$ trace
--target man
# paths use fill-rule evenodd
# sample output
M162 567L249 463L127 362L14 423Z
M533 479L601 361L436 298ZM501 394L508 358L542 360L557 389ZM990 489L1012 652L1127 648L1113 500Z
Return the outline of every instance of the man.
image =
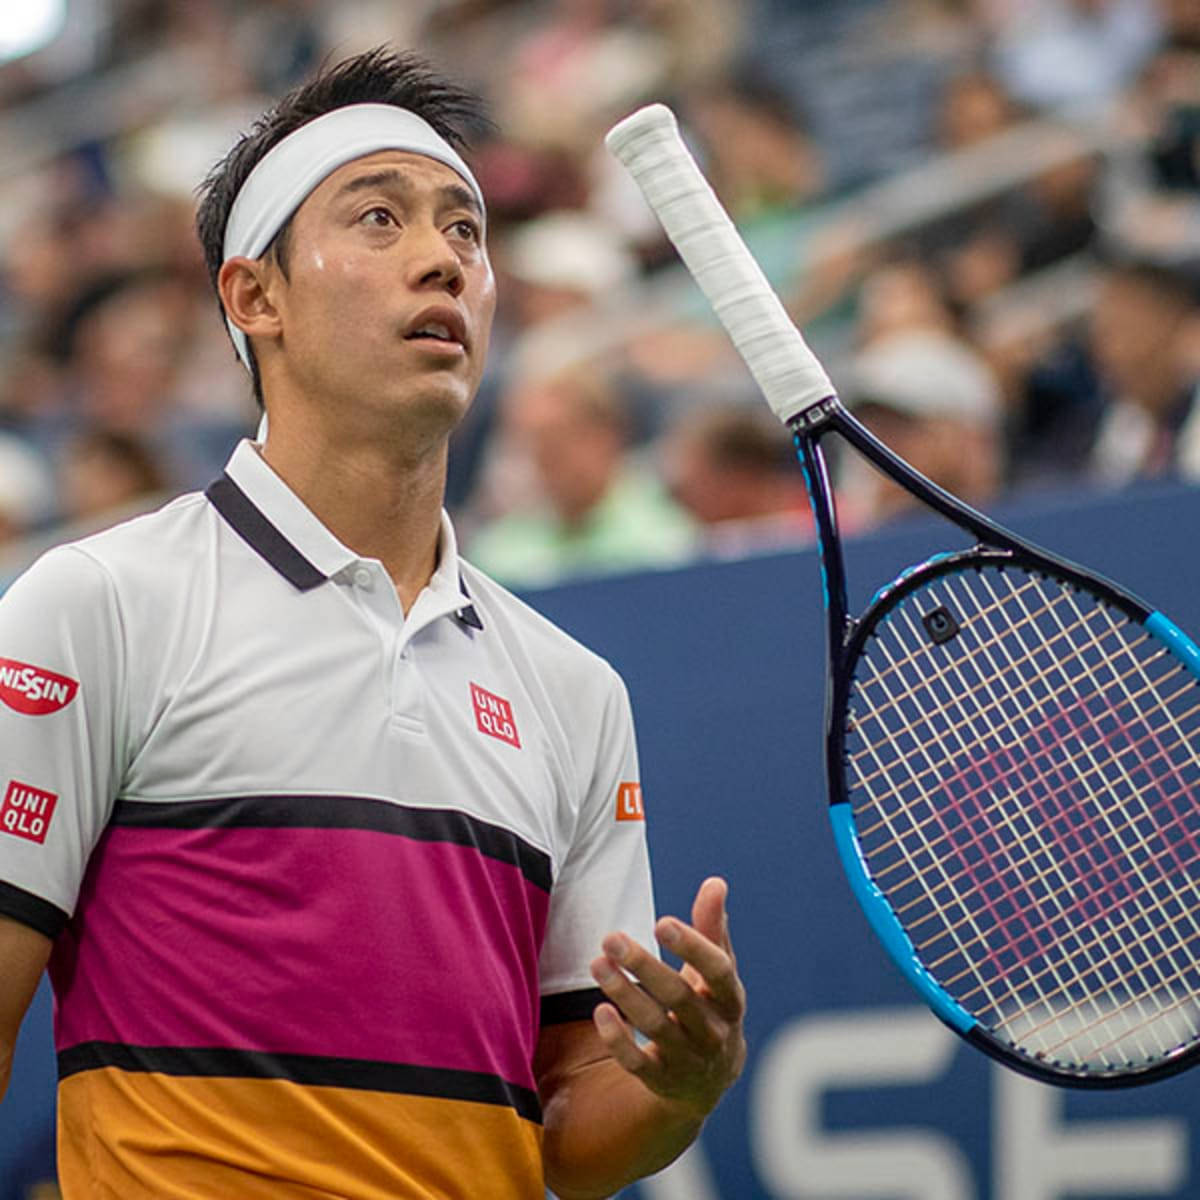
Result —
M440 509L448 438L480 381L495 300L480 191L456 148L476 103L413 59L378 51L345 62L285 99L243 138L207 180L198 222L225 316L270 420L265 445L240 444L219 482L156 513L43 557L0 602L0 1020L5 1072L20 1020L47 961L56 991L61 1177L66 1198L541 1198L543 1181L565 1198L605 1196L678 1155L741 1069L743 994L728 936L722 880L702 884L691 923L652 918L634 740L624 691L614 672L457 557L453 530ZM684 960L677 972L651 952L654 937Z

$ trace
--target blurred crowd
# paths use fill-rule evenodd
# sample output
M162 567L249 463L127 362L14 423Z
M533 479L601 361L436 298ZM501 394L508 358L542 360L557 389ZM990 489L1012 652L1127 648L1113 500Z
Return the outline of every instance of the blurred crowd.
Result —
M319 64L383 42L416 49L488 97L497 128L470 155L489 201L489 242L502 296L490 365L475 407L453 441L448 501L469 558L519 588L578 574L776 550L812 540L811 520L786 431L772 418L622 169L602 150L610 124L648 99L669 101L717 190L847 399L886 441L932 478L979 506L1019 491L1118 487L1154 477L1200 480L1200 0L505 0L73 0L64 34L48 48L0 67L0 548L101 524L211 480L259 415L219 318L191 227L196 184L268 101ZM834 464L842 524L860 531L902 517L907 499L850 458Z

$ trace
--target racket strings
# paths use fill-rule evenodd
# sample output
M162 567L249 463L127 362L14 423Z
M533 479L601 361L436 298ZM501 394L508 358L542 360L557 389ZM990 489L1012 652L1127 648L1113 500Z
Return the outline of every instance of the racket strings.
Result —
M1073 777L1060 768L1057 773L1061 776L1059 783L1050 789L1049 794L1057 796L1074 782L1087 783L1092 773L1101 774L1104 765L1095 759L1086 743L1082 743L1083 753L1065 758L1061 766L1077 771ZM942 777L942 764L934 762L923 770L913 773L912 782L923 784ZM1024 712L1019 712L1005 722L1005 732L1020 735L1025 732L1017 728L1018 719L1024 721L1028 731L1028 722ZM1126 699L1131 702L1151 692L1153 684L1148 682L1138 693L1126 692ZM1187 676L1187 682L1165 699L1168 703L1192 688L1191 676ZM1148 741L1157 739L1151 729L1145 736L1130 743L1129 749L1138 749ZM882 820L874 825L864 826L859 836L869 837L883 824ZM1159 752L1142 761L1153 762L1170 751L1171 747L1160 744ZM1136 665L1115 677L1122 682L1141 670ZM1028 703L1033 704L1036 699L1030 686L1022 684L1021 691L1028 693ZM874 776L862 774L860 769L860 784L867 786L874 782ZM1091 759L1092 765L1085 770L1078 770L1080 760L1086 756ZM989 716L989 706L982 706L979 714L982 719ZM1200 703L1196 703L1184 716L1200 712ZM885 869L876 881L884 880L889 872ZM1173 673L1183 675L1183 669L1177 667ZM932 823L936 818L931 814L926 823ZM959 728L969 723L965 718ZM1048 782L1044 777L1037 782Z
M958 694L950 693L949 701L929 707L921 719L897 728L884 727L886 739L893 742L902 734L928 733L933 716L944 716L960 701L963 691L960 687ZM942 763L931 762L927 767L912 774L912 781L922 784L942 779ZM1000 688L994 702L978 707L976 715L980 720L990 720L992 709L999 709L1006 700L1012 702L1012 696L1007 694ZM1037 676L1026 677L1018 690L1027 692L1031 701L1036 700L1031 685L1049 674L1043 671ZM1004 720L1004 731L1018 734L1017 721L1026 715L1018 710ZM1154 683L1149 683L1137 693L1126 691L1126 700L1133 701L1154 691ZM1164 700L1169 702L1190 690L1194 686L1189 675L1183 686ZM927 672L920 687L925 687L930 680L937 681L949 671L944 668L939 672ZM1127 749L1135 749L1155 737L1152 729L1140 739L1130 741ZM1123 674L1117 674L1114 679L1121 681L1142 670L1136 663ZM971 716L965 716L957 726L950 725L955 732L971 726ZM976 692L993 690L984 678L978 685L972 685L971 690ZM860 767L859 782L868 786L875 781L871 774L863 774ZM891 774L894 763L889 763L878 769L877 774L883 776ZM1182 668L1171 658L1172 674L1182 674ZM988 641L980 641L978 649L987 654ZM918 687L914 686L907 695L910 700L917 696ZM852 764L862 757L861 753L847 756ZM1078 760L1068 758L1063 765L1074 766ZM865 837L875 829L868 825L862 832ZM1200 711L1200 704L1196 704L1186 715ZM883 725L882 719L877 712L870 715ZM1074 679L1067 678L1070 683L1078 683L1081 676ZM872 747L871 754L878 761L877 751ZM1090 644L1098 646L1098 638L1092 638ZM855 724L865 724L863 718L858 717ZM1160 752L1169 752L1170 747L1162 746Z
M923 956L939 946L932 970L958 962L951 986L970 980L966 1000L981 1001L1026 1040L1059 1023L1037 1050L1048 1054L1086 1040L1085 1062L1107 1061L1111 1052L1163 1053L1179 1041L1182 1022L1160 1019L1187 1006L1196 927L1186 912L1197 892L1188 870L1200 849L1186 806L1174 807L1197 782L1187 723L1200 706L1175 711L1191 684L1162 695L1178 671L1174 658L1154 647L1148 654L1137 627L1097 606L1087 612L1060 582L1023 578L1014 588L1009 572L976 571L988 595L979 598L960 577L947 602L968 613L960 628L961 645L938 670L927 669L937 651L912 618L917 606L905 600L885 630L899 651L868 656L868 677L857 684L862 708L850 733L864 748L850 757L850 783L862 793L860 838L877 884L893 893L893 906L917 935ZM916 747L884 763L878 746L901 741ZM1159 892L1167 874L1192 887L1187 906L1170 886ZM1064 662L1030 666L1049 645ZM1101 784L1101 798L1081 794L1081 782ZM1121 980L1136 993L1113 1002ZM1000 596L989 577L1003 578L1008 592ZM1104 709L1088 706L1092 695L1108 698ZM949 815L930 808L929 792ZM1071 1006L1069 1024L1057 1010ZM946 764L961 764L946 780ZM1062 652L1074 640L1073 658Z
M1067 756L1061 765L1078 771L1076 777L1080 783L1088 783L1090 774L1102 772L1103 766L1092 757L1092 767L1079 771L1079 760L1085 755ZM923 786L941 779L943 775L943 763L931 762L927 767L912 774L912 781ZM1051 795L1059 795L1072 783L1072 777L1059 768L1060 782L1049 790ZM862 774L860 767L859 783L865 787L870 787L878 776L887 774L887 768L883 768L872 774ZM1020 736L1024 731L1017 728L1018 717L1014 716L1005 721L1005 731ZM861 831L860 837L869 837L881 827L883 818L874 825L867 825ZM1149 733L1131 744L1130 749L1137 749L1154 735ZM1192 686L1190 680L1167 700L1177 697ZM898 868L887 868L880 873L877 882L884 881L890 871ZM1129 694L1132 700L1151 691L1148 685L1141 692ZM1170 748L1163 746L1156 755L1146 760L1152 762L1160 755L1168 752ZM979 711L982 718L990 716L987 705ZM955 727L956 733L969 723L965 720ZM1200 712L1200 704L1196 704L1188 713ZM1031 689L1022 688L1028 692L1030 703L1034 700ZM931 814L924 824L933 823L936 818ZM1136 673L1132 667L1123 677ZM957 882L959 876L954 876L950 882ZM981 815L988 816L986 808ZM1038 782L1047 782L1044 777Z
M1148 740L1157 748L1154 754L1140 757L1139 767L1143 770L1162 761L1166 769L1165 779L1177 785L1174 793L1168 793L1163 786L1158 789L1159 800L1168 802L1160 806L1174 813L1173 819L1157 826L1139 842L1125 843L1126 861L1132 865L1146 895L1159 899L1131 851L1147 847L1151 836L1155 836L1179 871L1179 879L1189 882L1193 911L1200 909L1200 891L1167 837L1166 832L1178 832L1189 847L1192 862L1200 855L1200 843L1185 823L1191 806L1184 806L1176 813L1168 803L1176 796L1187 799L1189 783L1172 754L1179 746L1195 762L1190 746L1196 730L1185 730L1170 701L1155 709L1164 716L1176 739L1170 745L1160 737L1166 727L1157 728L1150 720L1145 721L1146 735L1131 743L1131 748L1138 749ZM1155 815L1149 811L1144 791L1139 789L1127 772L1123 756L1119 754L1113 757L1129 790L1130 799L1142 805L1151 821ZM1147 673L1145 661L1133 655L1134 673L1140 675L1143 685L1139 697L1162 685L1163 680L1153 681ZM1122 674L1114 673L1116 684L1129 708L1138 711L1126 682L1130 672ZM1118 834L1112 822L1112 807L1100 805L1096 810L1112 834ZM1083 745L1096 771L1102 771L1103 764L1095 759L1095 745L1082 740ZM1078 605L1073 593L1066 592L1067 604L1078 613ZM1093 715L1093 723L1098 734L1102 733ZM1136 819L1130 819L1129 826L1136 829ZM1109 610L1099 609L1110 619ZM1177 667L1175 673L1182 673L1183 667Z
M1038 970L1028 971L1022 980L1014 975L999 992L978 983L958 996L965 1007L977 1009L983 1006L969 1002L982 995L993 1011L1003 1014L1003 1025L1010 1030L1020 1030L1019 1040L1027 1045L1040 1041L1042 1053L1054 1053L1074 1043L1082 1034L1090 1036L1090 1056L1102 1055L1106 1048L1139 1031L1138 1024L1128 1019L1129 1009L1141 1002L1137 997L1115 1007L1103 1008L1095 988L1080 1000L1075 998L1071 979L1062 977L1059 963L1048 959ZM1086 971L1097 978L1116 981L1127 968L1122 959L1124 950L1110 945L1098 934L1090 938L1071 928L1064 950L1086 958ZM1156 961L1154 979L1149 979L1140 969L1135 971L1138 985L1155 997L1156 1018L1170 1013L1180 1002L1168 1006L1156 999L1163 989L1185 974L1186 966L1165 975ZM1100 1042L1094 1033L1117 1016L1123 1017L1123 1027L1117 1037ZM976 978L977 967L973 964L942 981L947 990L955 992L960 981ZM1067 1001L1066 1009L1078 1019L1086 1008L1089 1015L1064 1034L1062 1030L1064 1009L1061 999ZM1148 941L1147 935L1136 933L1136 915L1130 914L1115 928L1132 930L1135 941ZM931 972L939 975L947 962L962 956L956 951L928 963ZM1152 1053L1139 1040L1139 1052L1144 1059ZM1035 999L1022 996L1031 986L1036 991ZM1154 1049L1160 1053L1171 1046L1160 1042ZM1110 983L1104 987L1106 995L1111 989Z
M1150 996L1154 1011L1135 994L1112 1011L1134 1019L1134 1027L1143 1032L1149 1022L1159 1033L1163 1016L1179 1012L1185 1005L1192 1008L1187 1036L1195 1037L1198 1024L1190 987L1170 1003L1163 1005L1164 988L1190 975L1194 985L1195 975L1190 954L1182 956L1184 966L1178 966L1173 956L1181 942L1168 943L1163 936L1164 925L1171 934L1179 935L1182 922L1188 922L1193 939L1200 930L1191 914L1200 909L1200 897L1195 878L1188 873L1168 834L1178 832L1191 852L1190 863L1200 857L1200 843L1185 823L1186 807L1152 834L1175 865L1174 879L1188 884L1189 895L1171 895L1181 905L1177 919L1170 915L1161 891L1149 880L1133 852L1149 845L1150 836L1146 836L1140 846L1126 844L1126 860L1132 865L1143 896L1150 899L1151 919L1147 925L1147 935L1121 947L1145 950L1152 940L1158 948L1136 973L1144 983L1147 968L1158 978ZM1169 777L1178 787L1172 795L1187 799L1189 783L1169 752L1173 748L1159 738L1160 731L1147 721L1150 736L1159 749L1151 760L1164 759L1169 766ZM1186 731L1169 703L1160 709L1176 739L1174 745L1187 747L1192 731ZM1145 689L1154 686L1141 659L1134 658L1136 673L1140 675ZM1098 809L1110 832L1117 837L1109 808L1102 806ZM1078 613L1078 605L1073 593L1067 592L1067 603ZM1120 1040L1115 1037L1102 1045L1101 1050L1113 1049ZM1119 685L1127 700L1130 693L1122 676ZM1176 1045L1181 1037L1177 1028L1172 1030ZM1174 964L1174 970L1164 973L1163 964ZM1145 804L1143 793L1134 791L1137 800ZM1061 1048L1061 1043L1047 1048L1050 1053Z
M928 638L922 637L914 640L913 644L898 657L891 658L887 667L875 672L874 679L880 681L890 675L903 679L911 678L912 668L919 662L923 669L929 669ZM1005 598L996 598L981 606L972 596L973 617L982 622L991 616L1006 614ZM1006 635L1016 635L1037 619L1027 615L995 632L988 641L981 643L981 648L998 641ZM1025 656L1011 661L1014 667L1021 666L1038 652L1050 649L1043 640L1030 645ZM1022 592L1038 588L1040 580L1028 576L1026 582L1013 590L1010 599L1016 600ZM895 702L896 707L912 695L919 683L920 676L916 684L906 684L906 689L900 693ZM887 706L880 706L875 710L878 715L887 715Z
M952 659L948 665L921 674L906 686L906 690L898 695L890 694L890 700L884 706L872 705L869 712L870 719L883 722L906 704L911 705L925 689L929 680L949 671L954 665ZM1081 617L1075 624L1060 629L1049 643L1032 646L1025 654L1010 660L1007 665L1009 673L1024 673L1025 667L1033 662L1037 654L1051 651L1058 638L1068 641L1078 629L1085 626L1086 617ZM889 728L889 738L896 739L903 735L924 732L932 719L945 715L951 701L941 706L922 707L917 710L917 719L908 724ZM904 667L913 668L927 651L927 647L916 647L904 659L892 662L888 669ZM998 646L1003 635L1003 630L986 639L979 639L975 649L985 657L994 646ZM1029 684L1043 680L1054 670L1063 670L1062 664L1053 662L1038 672L1025 675L1025 682ZM1076 652L1091 648L1103 652L1100 640L1105 634L1118 632L1110 627L1076 648ZM1167 651L1154 643L1154 656L1169 659L1172 668L1178 673L1183 672L1174 659L1170 659ZM1018 632L1024 626L1031 625L1037 614L1032 614L1006 632ZM1001 707L1012 698L1001 689L993 703ZM1002 611L998 603L993 610L991 606L980 609L976 615L979 620L992 611ZM869 681L882 689L883 678L880 672ZM1138 644L1150 641L1149 635L1142 634ZM1129 674L1138 670L1135 664L1128 669ZM852 712L852 721L862 719ZM986 690L986 682L981 679L981 684ZM981 718L990 715L982 711Z
M1137 984L1153 996L1156 1018L1178 1008L1178 1004L1168 1005L1161 1002L1162 989L1181 973L1178 969L1165 975L1159 961L1148 961L1134 971ZM1086 956L1092 974L1117 964L1120 956L1118 951L1110 949L1106 955L1102 938L1096 937L1088 940L1072 929L1072 941L1075 951ZM1072 1030L1071 1038L1082 1032L1091 1033L1105 1023L1111 1023L1114 1016L1124 1015L1125 1033L1137 1033L1140 1025L1128 1019L1133 1000L1106 1012L1098 1007L1093 996L1094 1019L1081 1029ZM1020 798L1010 791L1008 799L1017 801L1010 812L1004 809L1004 797L997 795L997 811L987 816L989 821L1002 820L1010 832L1010 842L1020 844L1025 840L1014 826L1021 813ZM1044 967L1041 971L1033 973L1033 981L1038 983L1039 1002L1066 996L1067 992L1056 972ZM1157 924L1151 923L1142 936L1135 933L1135 915L1130 915L1118 924L1118 931L1129 929L1133 935L1133 940L1145 946L1153 941L1157 946L1157 955L1164 956L1170 953L1168 947L1159 934ZM1031 877L1028 867L1010 854L1010 868L1021 872L1027 881L1044 882L1055 874L1064 886L1075 890L1064 875L1057 859L1050 859L1048 866ZM1076 852L1068 857L1075 872L1075 883L1090 886L1105 864L1101 862L1093 865L1088 855ZM1135 862L1134 870L1144 894L1152 897L1157 917L1169 923L1172 919L1155 894L1148 879ZM1053 1017L1034 1023L1022 1034L1026 1040L1042 1032L1058 1019ZM1120 908L1126 897L1118 894L1101 915L1111 919L1112 910ZM1119 1042L1122 1034L1105 1042L1093 1041L1096 1050L1101 1052ZM1070 1039L1061 1039L1042 1047L1048 1054L1065 1046ZM1048 994L1040 986L1052 972L1059 986L1053 987ZM1111 834L1117 834L1105 807L1098 809ZM1010 1015L1010 1020L1029 1015L1032 1005L1027 1005ZM970 971L964 971L946 981L950 989ZM1067 914L1050 912L1048 916L1051 929L1055 920ZM1083 616L1069 594L1066 600L1074 609L1077 616ZM1082 743L1089 758L1097 765L1085 738ZM950 955L931 964L931 969L938 970ZM994 591L985 576L981 581L995 597ZM1104 619L1111 624L1111 617L1106 610L1100 609ZM1125 679L1140 672L1132 669L1123 673ZM1139 1052L1144 1056L1146 1052L1145 1044L1139 1041ZM1010 989L1009 1001L1016 1000L1016 989ZM1018 965L1024 965L1032 956L1027 953ZM968 992L963 1000L968 1000L981 989L976 988L974 993ZM1087 860L1087 866L1080 870L1080 858ZM1026 817L1026 823L1032 833L1033 829ZM1030 854L1026 857L1032 863L1034 855ZM1053 619L1062 623L1056 612ZM911 620L906 613L905 618L911 627ZM1123 684L1127 699L1129 688ZM1143 837L1143 846L1150 839ZM1080 682L1078 676L1071 684ZM1086 850L1081 841L1080 850Z
M1079 870L1078 856L1072 854L1070 857L1072 861L1072 865L1076 868L1076 875L1082 877L1087 883L1087 872ZM1142 980L1144 984L1150 983L1150 981L1143 973ZM1097 962L1093 954L1091 957L1093 963ZM1164 1006L1158 1003L1157 1007L1161 1010ZM1117 899L1120 900L1124 897L1118 896ZM1049 873L1042 872L1043 876ZM1110 903L1109 908L1114 907Z
M1088 872L1085 870L1081 871L1079 868L1079 854L1072 853L1069 857L1072 865L1075 869L1076 878L1082 878L1084 882L1088 882L1087 878ZM1103 965L1103 960L1097 960L1094 955L1089 954L1089 958L1092 966ZM1152 981L1143 974L1141 977L1143 984L1148 986L1155 982L1161 982L1157 980ZM1118 904L1126 898L1119 894L1116 898ZM1040 872L1043 878L1047 877L1051 873L1047 871ZM1045 994L1043 991L1039 997L1039 1001L1045 1000ZM1110 903L1108 906L1110 909L1117 906ZM1157 1007L1161 1010L1164 1006L1158 1003ZM1044 976L1047 973L1044 971L1040 973ZM1037 930L1031 930L1031 932L1037 933ZM1105 1019L1107 1019L1108 1014L1105 1014ZM1142 1052L1145 1048L1143 1044ZM1095 1043L1101 1045L1104 1043Z
M936 784L942 778L939 764L931 762L929 766L911 776L912 782L919 785ZM1102 773L1103 764L1098 764L1073 777L1064 775L1064 779L1087 784L1090 775ZM1175 693L1163 698L1168 703L1194 687L1191 677L1187 677L1180 688ZM1129 743L1128 750L1137 750L1155 738L1152 731ZM1153 763L1170 750L1170 746L1163 746L1156 754L1142 759L1145 764ZM1062 761L1063 767L1075 767L1083 755L1066 756ZM1184 713L1184 717L1200 713L1200 701ZM860 782L866 787L875 781L875 776L860 776ZM883 824L883 819L874 826L862 830L864 836L874 832ZM1133 700L1149 694L1152 689L1148 687L1132 695ZM876 772L876 776L884 776L890 773L889 767ZM1184 674L1181 667L1179 673Z
M963 917L948 930L956 944L946 957L961 958L976 946L988 953L989 941L986 931L980 927L972 911L965 908ZM1051 995L1065 987L1066 983L1051 963L1045 974L1052 974L1054 987L1049 995L1043 990L1040 976L1028 980L1033 987L1042 1006L1049 1009ZM993 1010L1001 1010L1005 996L996 994L984 979L979 981L981 985L974 989L975 993L983 993L987 1006ZM920 877L926 882L926 889L935 900L937 893L945 889L949 881L945 878L938 884L926 874ZM937 726L933 724L931 731L945 758L950 757ZM950 841L950 831L946 830L940 819L938 811L935 807L928 823L935 822L942 826L941 833ZM916 865L904 849L906 867L914 877L918 877ZM940 857L935 855L928 860L945 876ZM880 650L893 666L896 659L888 652L885 644L881 643ZM970 926L968 943L964 944L960 934L964 926ZM916 950L928 960L928 947L917 944ZM936 959L927 967L935 972L942 962ZM958 976L944 982L944 986L950 991ZM951 723L949 731L958 737L960 727ZM944 683L946 672L935 673L935 678ZM967 973L974 979L979 979L978 971L973 968ZM971 999L972 993L959 997L961 1003ZM911 619L905 613L905 619L912 631ZM893 844L904 847L906 843L902 840ZM880 689L887 693L888 689L885 682ZM940 932L936 939L939 943L943 939ZM951 886L950 892L952 899L955 893Z

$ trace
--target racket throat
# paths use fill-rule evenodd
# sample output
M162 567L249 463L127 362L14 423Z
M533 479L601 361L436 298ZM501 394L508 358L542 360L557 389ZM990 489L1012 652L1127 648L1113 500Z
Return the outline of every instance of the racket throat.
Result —
M795 435L814 432L829 424L842 407L837 395L829 395L803 409L788 420L787 425Z

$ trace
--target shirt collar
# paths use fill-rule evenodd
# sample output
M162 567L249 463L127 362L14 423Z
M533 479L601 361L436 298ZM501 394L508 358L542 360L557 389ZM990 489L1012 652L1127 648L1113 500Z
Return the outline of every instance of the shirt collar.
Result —
M243 438L232 454L223 475L206 490L207 498L236 533L274 569L300 591L306 592L324 583L339 572L361 560L361 556L338 540L263 459L255 443ZM455 533L447 512L442 510L438 562L427 588L462 624L478 629L484 628L461 576Z

